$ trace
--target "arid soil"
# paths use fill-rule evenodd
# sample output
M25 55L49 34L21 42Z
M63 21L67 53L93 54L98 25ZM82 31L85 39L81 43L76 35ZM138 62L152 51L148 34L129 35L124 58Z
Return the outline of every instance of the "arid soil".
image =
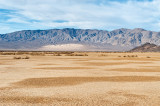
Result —
M77 55L68 55L62 54L54 55L50 54L42 55L28 55L24 54L18 55L4 55L0 54L0 106L160 106L160 53L118 53L88 52L84 55L78 55L83 54L82 52ZM30 58L14 58L15 56L19 57L23 57L27 56Z

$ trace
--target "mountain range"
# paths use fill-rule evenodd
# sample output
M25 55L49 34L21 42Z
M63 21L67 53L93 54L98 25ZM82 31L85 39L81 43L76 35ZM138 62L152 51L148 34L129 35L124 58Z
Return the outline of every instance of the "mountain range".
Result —
M124 28L118 29L111 31L102 30L86 29L80 29L66 28L64 29L60 29L40 30L27 30L19 31L11 33L4 34L0 34L0 49L3 50L47 50L54 51L59 50L57 51L64 50L68 50L89 51L127 51L144 44L147 42L152 43L158 45L160 45L160 32L148 31L144 29L139 28L133 29L126 29Z

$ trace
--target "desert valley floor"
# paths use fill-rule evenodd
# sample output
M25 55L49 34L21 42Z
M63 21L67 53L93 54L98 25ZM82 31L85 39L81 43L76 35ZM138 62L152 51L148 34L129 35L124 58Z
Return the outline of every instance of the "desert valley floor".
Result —
M0 106L160 106L160 53L116 53L94 52L75 52L70 55L64 53L56 55L51 54L39 55L35 55L23 54L13 55L1 54L0 57ZM21 59L26 56L30 57L27 59Z

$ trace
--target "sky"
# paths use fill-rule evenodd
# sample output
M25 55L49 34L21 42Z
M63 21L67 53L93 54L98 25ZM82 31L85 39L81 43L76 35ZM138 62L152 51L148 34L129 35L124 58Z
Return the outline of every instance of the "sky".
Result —
M78 29L95 29L106 30L110 31L115 29L124 28L132 29L137 28L141 28L154 31L160 32L160 0L0 0L0 34L8 33L16 31L24 30L49 29L75 28Z

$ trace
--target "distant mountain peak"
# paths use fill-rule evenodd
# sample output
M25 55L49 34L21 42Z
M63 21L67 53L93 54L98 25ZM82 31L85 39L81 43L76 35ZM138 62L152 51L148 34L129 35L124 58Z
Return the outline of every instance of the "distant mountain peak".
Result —
M136 31L147 31L145 29L141 28L136 28L132 30Z
M111 32L115 31L113 32L125 32L131 29L123 28L119 28L121 29L117 29L112 31Z

